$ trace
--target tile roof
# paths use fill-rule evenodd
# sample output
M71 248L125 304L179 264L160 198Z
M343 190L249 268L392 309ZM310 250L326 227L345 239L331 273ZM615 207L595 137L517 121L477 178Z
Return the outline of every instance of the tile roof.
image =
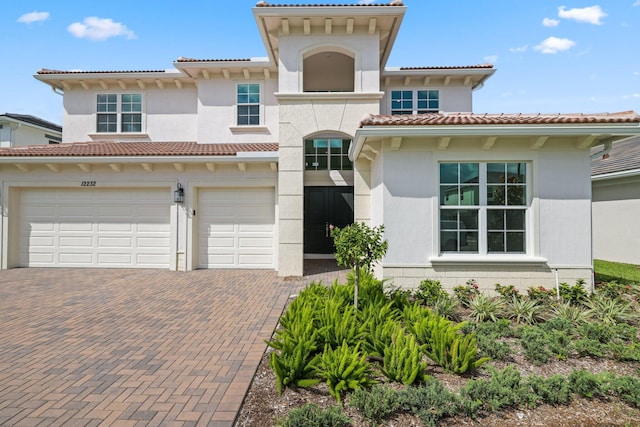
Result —
M477 65L463 66L434 66L412 67L402 67L398 68L402 71L421 70L438 70L461 69L492 69L494 68L493 64L475 64Z
M484 114L462 113L443 113L408 115L371 115L361 121L360 127L371 126L426 126L449 125L533 125L564 124L629 123L640 123L640 115L633 111L628 111L617 113L595 114Z
M70 70L55 70L42 68L36 72L40 75L57 74L104 74L127 73L163 73L167 70L135 70L113 71L115 70L107 71L92 71Z
M250 58L238 59L199 59L183 57L181 57L176 60L176 62L250 62L251 60Z
M51 145L37 145L22 147L0 148L0 157L89 157L128 156L235 156L241 152L278 152L278 143L270 143L201 144L194 142L77 142Z
M52 130L58 132L62 132L62 127L56 124L37 117L36 116L20 114L10 113L0 114L0 118L5 117L20 121L38 126Z
M378 4L374 3L368 4L363 3L353 4L271 4L265 1L258 1L255 7L343 7L366 6L370 7L373 6L405 6L401 0L394 0L389 3L385 4Z
M612 150L608 153L608 157L595 159L592 163L592 176L600 175L618 172L622 172L636 169L640 170L640 137L635 137L628 140L614 143ZM597 147L596 150L601 150L601 147Z

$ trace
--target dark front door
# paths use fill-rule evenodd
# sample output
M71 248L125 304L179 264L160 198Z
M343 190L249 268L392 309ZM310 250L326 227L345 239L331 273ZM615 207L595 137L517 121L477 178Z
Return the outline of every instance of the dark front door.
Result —
M304 216L304 254L334 254L333 240L330 236L330 225L341 228L354 222L354 213L353 209L354 203L353 187L305 187L304 201L305 205Z

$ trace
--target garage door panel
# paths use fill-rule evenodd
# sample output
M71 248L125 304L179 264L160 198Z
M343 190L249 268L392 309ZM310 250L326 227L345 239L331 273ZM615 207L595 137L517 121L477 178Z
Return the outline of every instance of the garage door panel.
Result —
M273 188L242 188L240 189L211 189L201 190L199 194L199 265L203 268L275 268L274 246L275 214L275 193Z
M59 236L58 241L58 246L61 248L91 248L94 243L94 239L91 237L66 236L65 236Z
M21 245L20 262L21 266L43 266L133 268L137 267L170 268L170 189L25 189L22 193ZM153 206L149 206L149 200L155 201Z

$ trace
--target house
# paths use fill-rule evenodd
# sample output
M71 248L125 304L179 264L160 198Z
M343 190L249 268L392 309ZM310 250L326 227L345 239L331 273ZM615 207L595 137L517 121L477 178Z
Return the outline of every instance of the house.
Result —
M59 144L62 140L62 128L58 125L31 115L8 113L0 114L0 147L12 147L43 144Z
M599 259L640 265L640 223L638 219L640 212L640 137L637 137L618 142L610 146L605 156L599 155L594 159L592 166L592 197L594 258Z
M492 65L393 68L386 65L407 8L398 0L388 4L356 5L273 5L260 0L252 12L269 57L240 59L176 59L173 70L125 71L84 71L40 70L35 77L63 94L63 144L0 151L2 186L2 267L35 266L168 268L176 271L203 268L274 268L282 277L303 275L304 258L332 257L331 225L342 227L355 220L384 225L390 248L378 272L401 286L414 286L426 277L440 279L447 288L473 278L492 287L496 280L520 286L553 283L556 274L563 280L592 277L590 148L640 134L640 117L633 112L586 115L472 115L473 94L496 72Z

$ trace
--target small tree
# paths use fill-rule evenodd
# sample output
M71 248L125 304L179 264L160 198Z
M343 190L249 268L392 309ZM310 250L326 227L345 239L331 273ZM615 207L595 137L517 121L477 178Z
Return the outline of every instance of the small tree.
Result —
M335 250L335 255L338 265L352 268L355 272L354 306L356 310L358 306L358 289L360 281L360 270L365 268L371 273L373 264L381 259L385 255L388 248L388 242L383 239L384 226L370 227L363 222L357 222L343 228L332 228L330 236L334 238Z

